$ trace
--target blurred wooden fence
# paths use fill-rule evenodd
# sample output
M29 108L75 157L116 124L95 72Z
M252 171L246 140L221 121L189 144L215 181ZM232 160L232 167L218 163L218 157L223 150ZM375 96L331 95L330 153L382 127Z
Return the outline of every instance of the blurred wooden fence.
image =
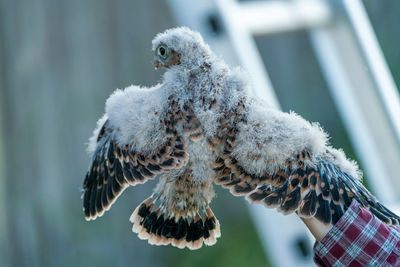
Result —
M20 0L0 1L0 90L1 121L0 192L0 266L72 266L149 265L156 265L161 259L149 256L155 254L154 249L139 241L134 234L127 236L129 212L151 192L150 186L143 186L133 194L122 196L125 200L114 207L111 215L91 223L86 223L83 218L80 196L80 189L89 160L85 150L85 144L97 120L103 114L105 98L116 88L128 86L133 82L146 85L154 84L161 74L152 71L151 40L156 33L173 25L167 8L162 0L119 1L97 0L84 1L40 0L28 1ZM84 237L99 232L97 240ZM118 251L122 246L115 243L124 244L124 251Z

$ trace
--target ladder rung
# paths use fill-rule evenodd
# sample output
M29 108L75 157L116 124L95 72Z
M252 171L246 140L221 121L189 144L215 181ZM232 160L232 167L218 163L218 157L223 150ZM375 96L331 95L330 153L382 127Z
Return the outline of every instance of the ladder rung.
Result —
M245 2L240 3L233 0L222 0L226 8L233 12L233 17L238 19L253 35L264 35L274 33L279 33L322 26L330 22L332 17L330 8L324 1L316 0L275 1Z

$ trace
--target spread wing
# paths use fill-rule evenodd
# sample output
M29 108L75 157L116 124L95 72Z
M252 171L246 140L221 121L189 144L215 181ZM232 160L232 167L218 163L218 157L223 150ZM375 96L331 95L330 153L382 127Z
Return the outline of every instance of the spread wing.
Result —
M265 173L265 175L259 176L247 173L244 169L226 149L215 163L215 182L230 190L234 196L245 196L250 203L260 203L269 208L276 208L285 214L296 212L302 217L308 218L313 217L326 224L335 224L351 204L352 199L356 199L363 206L369 209L377 217L388 224L399 225L400 217L389 210L378 201L357 179L342 171L335 165L323 159L319 159L318 165L308 166L303 162L309 160L309 154L304 152L287 161L287 167L272 174Z
M368 209L377 217L388 224L398 225L400 221L399 217L384 206L361 184L359 180L340 168L335 162L337 150L329 147L317 157L313 156L311 151L306 149L296 154L286 155L286 161L277 168L271 171L265 168L261 174L253 174L264 167L260 163L272 164L270 156L274 149L277 156L281 156L287 145L278 142L290 143L296 134L290 127L286 127L284 121L274 114L273 119L277 124L271 122L266 129L253 122L247 122L248 116L243 112L235 111L237 120L231 123L225 139L225 143L223 151L215 162L215 183L229 189L232 194L238 196L245 196L250 203L261 203L270 208L276 208L285 214L296 212L302 217L313 217L326 224L335 224L351 204L352 199L357 200L361 205ZM283 129L282 134L272 133L276 141L271 138L260 139L263 135L257 134L258 130L268 130L268 127L276 127L275 132ZM251 124L255 125L250 132L246 132L246 140L237 134ZM307 128L306 123L301 128Z
M177 135L174 120L174 114L169 109L162 115L162 111L151 111L158 116L164 116L156 120L159 124L154 127L148 126L139 126L122 130L123 125L115 126L115 122L122 121L115 118L111 108L106 109L106 114L112 116L106 118L98 133L92 158L91 164L84 180L83 189L83 208L86 220L93 220L103 215L111 206L119 196L128 186L146 182L160 174L182 167L186 162L187 155L186 150L186 146L182 137ZM147 139L142 136L135 138L132 137L132 142L121 145L121 141L122 131L126 132L129 130L136 130L142 135L148 134ZM139 141L148 142L147 148L152 143L160 142L160 144L147 151L145 146L134 145ZM122 98L125 99L128 92L125 91L120 94L122 97L119 102L119 108L124 109L124 104ZM156 140L157 138L152 139L152 135L159 135L163 135L162 142ZM143 124L147 122L143 114Z

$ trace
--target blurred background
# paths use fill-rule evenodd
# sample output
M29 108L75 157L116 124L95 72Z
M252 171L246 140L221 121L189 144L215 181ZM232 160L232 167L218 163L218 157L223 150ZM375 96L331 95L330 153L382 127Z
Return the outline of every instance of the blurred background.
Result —
M154 35L168 28L180 25L194 26L229 63L244 65L238 54L251 55L252 51L242 50L235 40L235 29L223 13L225 1L209 1L204 16L194 17L181 1L143 0L68 0L0 0L0 266L279 266L268 253L269 249L281 241L279 237L266 239L262 229L264 222L250 211L244 200L230 195L228 191L216 188L217 196L211 205L221 224L222 236L215 246L193 251L151 246L131 232L131 225L128 219L134 208L151 193L154 181L126 190L109 212L95 222L86 222L83 215L80 189L90 160L85 150L87 141L97 121L103 114L105 100L113 90L135 84L150 86L160 81L162 72L153 70L151 44ZM365 169L373 163L374 155L366 159L345 115L347 111L333 91L324 67L321 63L321 46L317 52L315 38L308 25L280 32L251 34L263 67L267 71L276 99L284 111L294 110L308 120L320 122L321 126L330 133L332 146L342 147L350 158L360 161L361 168ZM400 36L398 29L400 22L400 2L395 0L380 1L362 0L364 6L395 83L400 87ZM395 126L386 127L391 118L388 110L366 124L377 147L388 151L389 159L382 163L387 174L386 185L395 185L394 167L399 168L397 139ZM323 26L335 30L336 24L354 25L348 13L344 12L339 0L329 2L330 20ZM306 265L310 264L310 245L300 240L297 244ZM377 182L370 179L372 171L366 171L367 183L373 192ZM370 104L362 102L359 110L367 112ZM387 105L383 97L370 105ZM357 100L364 94L362 88L353 94ZM185 1L196 10L199 1ZM276 227L277 232L286 230L265 222L265 227ZM367 62L364 67L366 73L372 72ZM293 1L272 1L288 3ZM360 87L366 83L360 80Z

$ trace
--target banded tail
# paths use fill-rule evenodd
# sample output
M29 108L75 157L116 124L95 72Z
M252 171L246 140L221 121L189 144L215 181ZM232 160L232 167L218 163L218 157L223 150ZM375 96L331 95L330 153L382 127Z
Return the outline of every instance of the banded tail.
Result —
M216 239L221 236L220 229L220 224L210 208L208 206L203 212L201 217L198 210L195 215L191 214L176 216L168 216L161 207L155 210L155 205L151 197L144 201L135 209L130 218L130 220L133 224L132 231L138 234L138 237L143 240L148 240L148 243L154 245L171 245L179 248L183 248L187 247L192 250L198 249L202 247L203 243L208 246L212 246L216 243Z

